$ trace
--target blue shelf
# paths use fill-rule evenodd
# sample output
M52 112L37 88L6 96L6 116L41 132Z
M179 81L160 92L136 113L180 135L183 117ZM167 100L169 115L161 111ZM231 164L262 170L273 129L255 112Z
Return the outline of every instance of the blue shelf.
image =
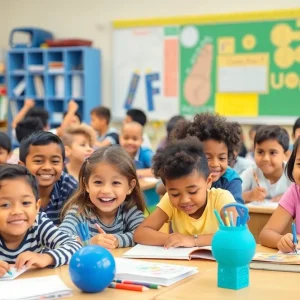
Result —
M37 105L43 107L48 110L50 117L49 122L51 126L55 125L59 126L61 122L51 119L58 117L67 110L68 103L72 98L77 102L79 107L78 111L84 122L89 123L91 109L101 104L101 80L100 73L101 67L100 62L101 58L99 49L84 47L64 47L62 48L30 48L14 49L8 52L7 61L7 87L9 100L16 100L17 109L21 108L26 98L31 98L35 100ZM23 82L25 84L24 89L19 89L18 95L13 94ZM10 111L8 123L11 124L12 118Z

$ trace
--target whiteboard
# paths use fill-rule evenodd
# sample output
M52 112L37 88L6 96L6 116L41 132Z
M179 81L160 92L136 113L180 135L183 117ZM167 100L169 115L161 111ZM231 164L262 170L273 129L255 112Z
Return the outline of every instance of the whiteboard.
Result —
M165 89L172 83L167 82L166 67L170 68L170 66L166 66L166 61L170 61L170 57L166 59L166 52L171 53L164 48L168 46L168 38L165 38L163 27L142 27L138 28L127 28L114 30L113 37L113 114L115 118L123 118L129 108L136 108L141 109L146 112L149 120L168 120L171 116L179 114L178 88L173 93ZM177 74L168 72L168 76L173 76L173 83L175 80L178 87ZM175 45L177 52L179 45Z

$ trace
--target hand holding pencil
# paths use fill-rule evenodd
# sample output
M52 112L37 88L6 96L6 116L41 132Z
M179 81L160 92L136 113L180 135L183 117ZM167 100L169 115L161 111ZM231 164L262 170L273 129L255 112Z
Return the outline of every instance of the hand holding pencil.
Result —
M97 229L99 233L95 236L91 238L90 242L92 243L90 244L95 244L103 247L107 249L114 249L118 247L118 241L116 237L114 235L110 234L106 234L104 230L97 224L96 225Z

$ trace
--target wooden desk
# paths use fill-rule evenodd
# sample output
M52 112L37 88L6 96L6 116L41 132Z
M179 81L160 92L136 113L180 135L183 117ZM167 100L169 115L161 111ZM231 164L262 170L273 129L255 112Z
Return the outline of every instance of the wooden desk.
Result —
M281 299L285 297L295 296L295 300L299 298L300 288L297 284L299 281L299 274L294 273L254 270L250 270L250 287L238 291L223 289L217 287L217 266L216 262L205 260L177 261L167 260L168 261L160 260L161 262L185 265L198 267L199 273L168 287L164 287L158 290L151 290L142 293L138 292L126 291L107 288L103 292L94 294L85 294L78 290L73 284L68 273L68 266L64 266L56 269L46 269L29 271L21 275L20 278L24 278L51 275L57 274L73 291L73 299L108 299L112 300L117 299L154 299L158 300L191 299L243 299L241 300L250 299ZM120 256L128 249L118 249L111 251L116 258ZM275 250L269 249L258 245L257 251L264 252L276 252Z
M248 221L248 225L249 229L252 233L257 243L259 243L259 235L261 231L268 221L275 210L277 208L264 207L256 206L258 207L254 207L250 206L249 209L250 220Z
M249 209L250 220L248 221L248 225L249 229L253 235L257 243L259 243L259 235L261 231L267 223L273 213L276 209L276 208L258 206L256 207L251 206ZM285 230L283 234L290 232L291 232L291 225L292 221L290 223Z

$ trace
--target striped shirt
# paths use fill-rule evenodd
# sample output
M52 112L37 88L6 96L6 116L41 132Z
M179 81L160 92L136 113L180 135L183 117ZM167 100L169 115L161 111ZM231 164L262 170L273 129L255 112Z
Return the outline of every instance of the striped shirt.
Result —
M8 249L1 235L0 236L0 260L8 262L10 264L14 264L18 256L23 252L28 251L38 253L46 253L51 255L54 260L54 264L50 267L57 267L61 265L68 264L72 256L82 246L78 242L57 228L44 212L37 214L35 222L33 224L28 230L23 240L17 249Z
M127 211L124 210L125 203L124 201L118 209L115 219L112 224L108 225L101 222L100 218L91 211L86 214L90 216L88 218L84 216L79 214L77 206L74 206L69 210L60 226L60 229L65 232L74 237L77 237L76 228L77 224L83 222L87 222L89 229L91 237L95 236L99 233L96 226L97 223L108 234L113 234L117 238L119 243L119 247L129 247L134 246L133 235L134 231L144 219L144 213L138 209L137 206L134 206Z
M59 225L60 223L60 212L65 203L69 198L75 191L77 188L77 181L70 175L63 172L60 178L55 184L52 191L50 196L50 200L47 206L48 207L43 208L41 207L40 211L42 211L46 213L48 217L55 225Z

